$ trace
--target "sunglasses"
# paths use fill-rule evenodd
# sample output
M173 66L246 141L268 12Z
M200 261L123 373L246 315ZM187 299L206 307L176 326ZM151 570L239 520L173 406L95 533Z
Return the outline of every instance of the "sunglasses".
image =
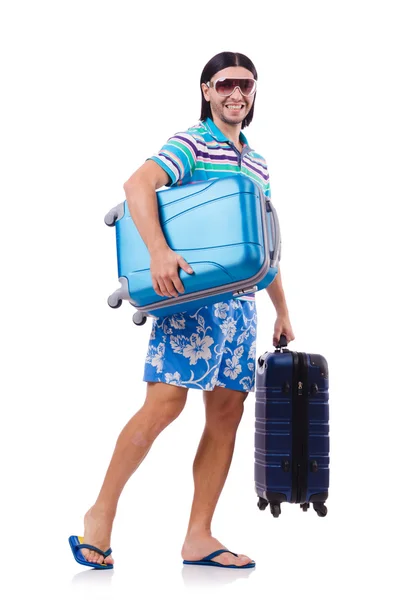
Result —
M215 91L220 95L225 97L231 95L234 91L238 87L243 96L252 96L256 92L257 86L257 81L252 78L221 78L213 82L208 82L205 84L209 87L214 87Z

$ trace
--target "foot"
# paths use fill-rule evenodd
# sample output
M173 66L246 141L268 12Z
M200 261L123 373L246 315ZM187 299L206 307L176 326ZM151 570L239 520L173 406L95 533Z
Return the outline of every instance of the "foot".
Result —
M183 560L195 561L200 560L206 556L217 550L226 548L220 542L209 533L198 533L194 534L188 534L185 540L181 553ZM254 561L247 556L240 554L237 557L228 552L221 554L213 559L210 559L225 565L235 565L240 567Z
M84 520L84 543L92 545L106 552L110 546L110 539L113 521L114 517L105 511L94 506L86 513ZM83 548L81 551L86 561L94 563L100 563L113 564L114 562L111 554L105 558L97 552Z

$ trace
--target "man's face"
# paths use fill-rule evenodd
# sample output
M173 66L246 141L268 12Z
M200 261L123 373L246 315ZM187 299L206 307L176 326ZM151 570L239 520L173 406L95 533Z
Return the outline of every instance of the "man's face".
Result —
M241 123L250 111L255 97L255 93L251 96L243 96L237 87L230 96L226 97L218 94L214 87L208 87L204 84L201 85L205 99L209 101L213 116L215 115L223 122L231 125L235 125ZM228 77L245 78L243 77L253 78L253 74L244 67L229 67L219 71L213 75L210 82L214 82L220 78Z

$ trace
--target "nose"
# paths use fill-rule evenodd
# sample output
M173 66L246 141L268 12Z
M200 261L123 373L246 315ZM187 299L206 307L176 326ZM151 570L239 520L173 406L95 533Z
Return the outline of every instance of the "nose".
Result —
M239 101L243 101L243 96L239 87L237 85L234 90L230 96L229 95L229 99Z

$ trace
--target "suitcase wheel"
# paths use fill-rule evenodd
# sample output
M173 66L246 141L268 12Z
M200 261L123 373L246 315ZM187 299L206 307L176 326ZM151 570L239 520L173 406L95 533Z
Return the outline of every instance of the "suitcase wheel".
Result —
M316 511L318 516L323 517L325 517L327 514L327 508L324 503L314 503L313 506L314 510Z
M111 308L115 309L119 308L122 304L122 299L120 298L115 294L112 295L108 297L108 304Z
M261 511L265 510L268 505L268 501L261 497L260 496L257 505Z
M281 512L281 509L280 504L272 504L271 502L270 506L271 514L274 516L272 517L278 518Z
M301 509L305 512L310 508L310 503L305 503L300 505Z
M145 324L147 319L147 318L144 314L139 311L137 311L132 317L134 324L140 326Z

